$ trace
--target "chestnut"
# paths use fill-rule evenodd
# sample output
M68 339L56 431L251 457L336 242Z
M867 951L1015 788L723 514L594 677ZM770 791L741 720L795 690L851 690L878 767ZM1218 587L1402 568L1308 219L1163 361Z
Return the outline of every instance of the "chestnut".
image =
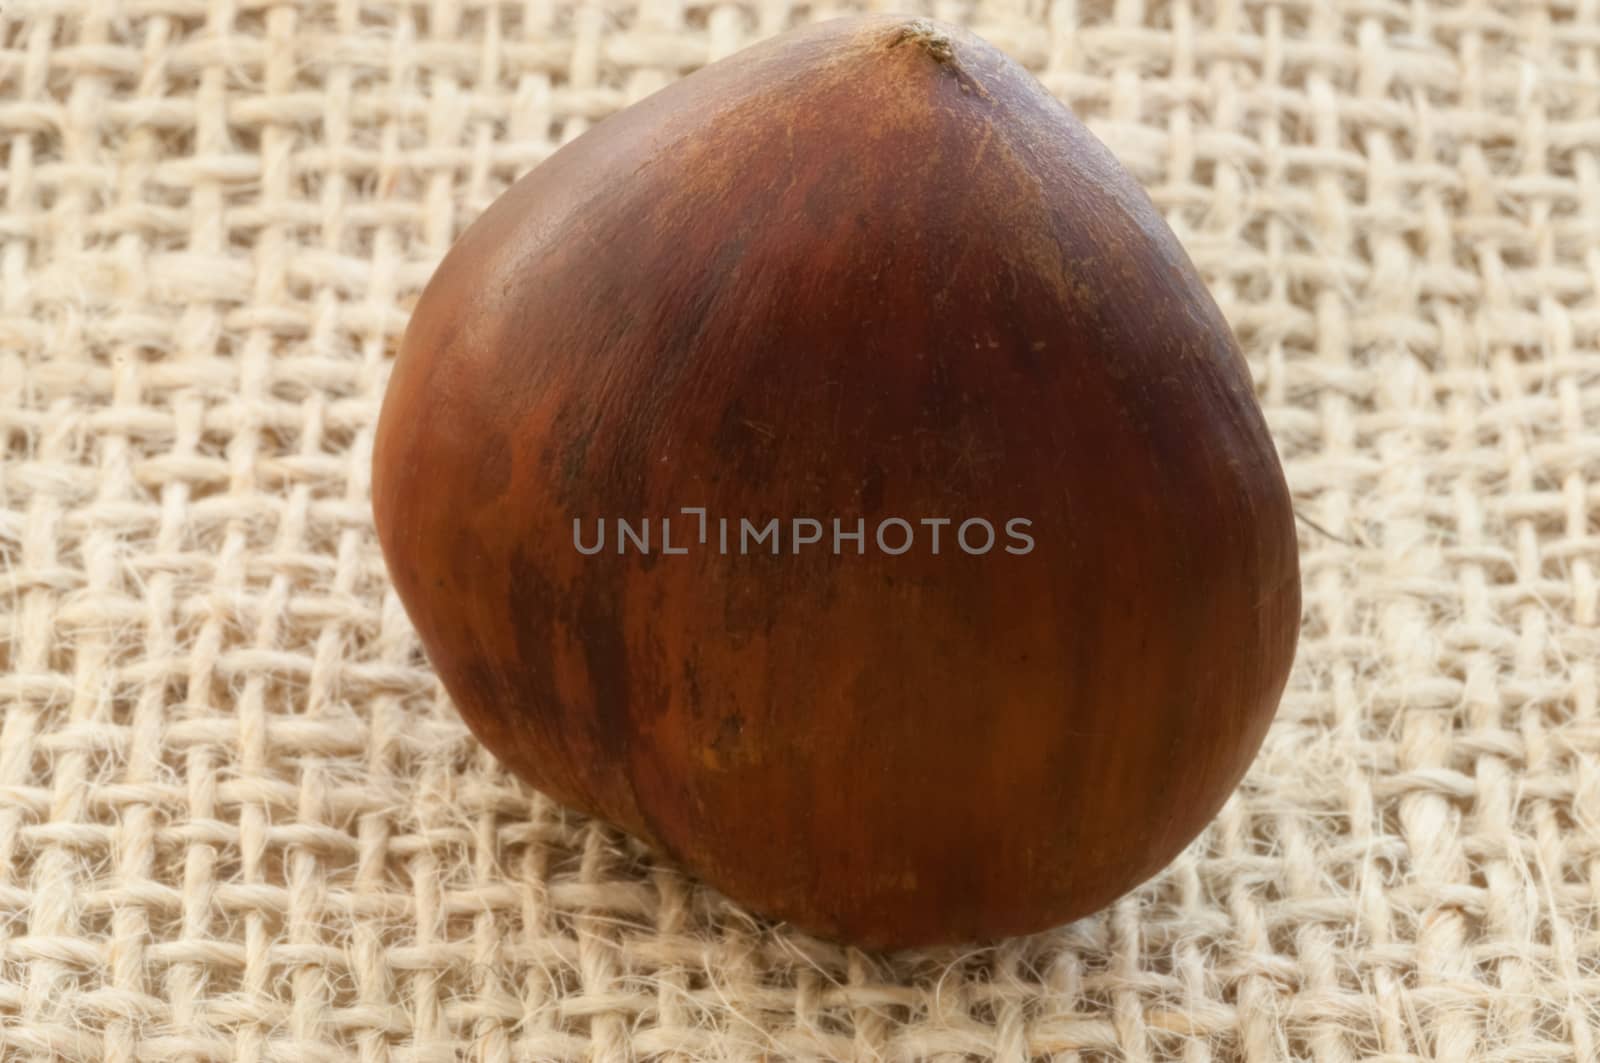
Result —
M865 948L945 943L1037 931L1095 911L1165 866L1216 813L1256 753L1291 669L1301 610L1295 525L1284 477L1236 341L1188 258L1143 191L1070 112L1001 52L963 30L926 20L872 15L809 25L704 68L596 125L521 179L463 234L427 285L406 331L376 431L373 477L375 523L395 585L431 661L471 729L509 768L557 800L621 826L754 911Z

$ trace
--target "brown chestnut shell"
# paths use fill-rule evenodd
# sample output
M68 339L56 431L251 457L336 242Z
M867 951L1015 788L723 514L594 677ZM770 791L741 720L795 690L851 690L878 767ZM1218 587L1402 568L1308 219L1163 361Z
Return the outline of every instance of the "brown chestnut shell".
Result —
M1301 599L1291 498L1236 341L1185 253L1137 183L1061 104L999 51L962 30L924 20L878 15L820 23L770 40L686 77L581 135L517 183L462 235L424 291L405 336L378 425L372 473L376 525L394 582L432 662L472 731L512 770L559 801L621 825L755 911L866 947L952 942L1040 930L1096 910L1165 866L1217 811L1253 758L1283 690L1296 643ZM720 550L715 520L820 520L825 541L797 552ZM619 519L656 524L653 552L580 554L573 530ZM1031 551L967 553L955 539L956 524L1027 519ZM872 529L896 516L914 526L913 548L895 556L878 548ZM832 519L867 536L833 551ZM704 507L713 523L704 545L684 507ZM660 552L660 518L688 553ZM945 519L937 555L922 519Z

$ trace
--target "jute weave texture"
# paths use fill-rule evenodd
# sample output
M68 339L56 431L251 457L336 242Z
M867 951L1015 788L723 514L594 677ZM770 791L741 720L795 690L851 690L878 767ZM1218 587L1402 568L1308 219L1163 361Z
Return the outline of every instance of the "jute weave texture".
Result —
M563 811L511 780L468 738L430 672L384 575L367 505L372 426L407 308L453 236L514 178L601 118L710 59L835 7L638 0L577 7L562 0L4 0L0 34L0 1060L911 1060L1595 1060L1600 1028L1600 46L1600 0L1151 0L941 3L924 12L969 24L1022 61L1081 114L1148 187L1206 276L1246 349L1302 515L1305 618L1298 666L1274 730L1247 781L1206 835L1161 877L1107 912L1052 933L984 948L870 957L761 924L604 827Z

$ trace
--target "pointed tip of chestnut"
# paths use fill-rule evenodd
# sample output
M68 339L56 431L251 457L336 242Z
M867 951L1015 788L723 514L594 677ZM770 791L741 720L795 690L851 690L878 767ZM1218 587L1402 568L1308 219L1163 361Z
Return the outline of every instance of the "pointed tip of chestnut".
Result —
M753 910L856 944L881 947L974 940L1043 929L1094 911L1161 868L1202 829L1237 783L1261 742L1291 666L1300 617L1295 525L1281 469L1234 338L1182 249L1141 189L1079 122L1017 65L971 34L924 19L869 15L806 27L709 66L597 125L522 179L458 241L423 294L406 334L377 429L373 492L377 528L395 584L435 667L474 733L513 770L557 799L630 829Z
M889 37L887 47L892 48L904 46L919 49L937 62L945 65L955 60L955 47L950 33L939 24L929 19L919 17L910 19L893 30Z

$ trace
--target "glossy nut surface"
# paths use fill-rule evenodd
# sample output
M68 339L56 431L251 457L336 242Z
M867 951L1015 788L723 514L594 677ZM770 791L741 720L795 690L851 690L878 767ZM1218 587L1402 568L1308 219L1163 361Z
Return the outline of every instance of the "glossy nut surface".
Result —
M581 135L514 186L458 241L427 288L406 334L375 439L373 495L384 557L431 660L474 733L513 770L560 801L622 825L751 909L858 945L882 947L970 940L1044 929L1098 909L1163 867L1213 817L1254 756L1286 682L1298 630L1300 597L1294 521L1281 469L1232 334L1181 248L1142 190L1067 110L995 48L954 27L886 15L827 21L764 43L687 77ZM865 521L866 546L722 554L715 542L669 557L658 550L662 516L682 545L695 527L681 507L705 507L712 517ZM966 554L946 527L936 556L922 518L1028 520L1031 552ZM656 523L653 553L578 552L572 523ZM892 516L917 526L916 546L896 556L876 548L871 529Z

